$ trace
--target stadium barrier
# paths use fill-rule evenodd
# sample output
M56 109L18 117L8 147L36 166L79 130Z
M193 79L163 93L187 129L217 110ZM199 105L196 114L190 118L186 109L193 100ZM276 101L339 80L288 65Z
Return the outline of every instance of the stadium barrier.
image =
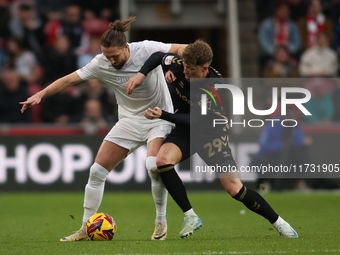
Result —
M88 178L88 171L93 162L98 149L104 137L108 130L104 129L95 130L90 136L84 129L77 127L8 127L0 129L0 191L83 191ZM145 168L146 146L143 146L131 154L109 174L106 184L106 190L150 190L150 182ZM333 164L340 163L336 146L340 140L340 127L320 128L306 127L305 130L314 142L310 148L312 164ZM238 166L244 166L249 165L252 155L258 151L258 133L246 133L239 135L231 135L230 141ZM204 174L198 178L190 178L190 161L186 160L176 168L188 189L201 190L210 190L222 189L219 180L214 176ZM253 182L257 179L257 175L253 173L241 173L240 177L246 182ZM193 160L198 160L196 156Z

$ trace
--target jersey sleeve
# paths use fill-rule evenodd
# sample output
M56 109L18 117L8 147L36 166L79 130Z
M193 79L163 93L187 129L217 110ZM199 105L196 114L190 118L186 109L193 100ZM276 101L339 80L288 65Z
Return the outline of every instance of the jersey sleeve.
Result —
M88 64L81 68L76 71L79 76L82 80L95 79L97 79L97 75L99 71L98 58L98 54L96 57L91 60Z
M179 55L175 54L168 54L170 55L163 58L162 66L165 71L171 70L175 75L177 77L184 74L183 73L184 69L183 65L183 61L181 57Z
M160 52L156 52L152 54L144 64L140 70L139 72L145 75L145 76L151 71L159 65L162 64L162 59L168 54L166 53Z
M162 109L162 114L160 118L176 124L177 125L185 126L190 127L190 113L186 113L180 114L182 113L175 114L167 112L163 110Z
M162 114L160 118L168 121L180 126L184 126L188 128L190 128L190 124L195 125L202 124L202 117L200 114L200 107L197 105L192 105L191 108L191 112L187 113L169 113L163 110L162 109ZM205 121L203 118L203 122Z
M145 57L149 58L153 53L158 52L168 53L170 51L171 47L172 44L159 42L153 41L144 40L142 45L147 53L146 55L148 55ZM146 58L145 61L147 60Z
M177 54L158 52L154 52L148 59L140 70L139 72L145 75L145 76L151 71L159 65L162 65L163 70L165 70L165 72L169 70L178 69L177 64L178 66L178 60L182 61L181 60L180 56L176 55Z

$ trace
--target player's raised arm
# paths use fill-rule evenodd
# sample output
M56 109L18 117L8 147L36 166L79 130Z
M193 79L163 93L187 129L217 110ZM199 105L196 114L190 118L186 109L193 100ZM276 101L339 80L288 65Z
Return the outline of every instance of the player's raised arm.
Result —
M144 64L140 70L134 77L130 78L128 82L127 81L126 90L127 94L130 95L133 91L136 88L140 86L143 82L147 74L159 65L163 63L162 62L163 57L168 53L160 52L154 52L148 59Z
M76 84L82 81L82 80L76 72L74 72L61 78L52 83L48 86L27 99L26 101L19 103L23 105L22 106L21 112L23 113L28 107L31 107L40 103L43 97L53 95L57 93L66 89L72 85Z
M162 64L162 60L165 55L169 53L171 53L181 55L184 49L187 45L185 44L172 44L170 49L168 53L160 52L156 52L152 54L144 64L140 71L133 77L128 80L126 87L126 91L129 96L132 93L134 89L138 87L143 83L144 79L148 73L159 65Z
M183 51L185 48L186 46L187 48L187 44L172 44L169 52L170 53L178 54L178 55L182 56Z

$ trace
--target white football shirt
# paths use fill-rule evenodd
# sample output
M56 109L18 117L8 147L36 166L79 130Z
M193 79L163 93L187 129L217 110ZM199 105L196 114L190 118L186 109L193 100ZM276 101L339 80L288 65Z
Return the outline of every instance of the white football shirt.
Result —
M148 58L154 53L158 51L168 53L172 45L159 42L151 41L147 41L128 43L130 52L130 56L124 66L119 70L115 69L107 58L103 54L99 54L84 67L76 71L82 80L97 79L107 84L113 89L117 99L119 119L126 117L129 118L136 118L145 123L146 124L151 124L150 121L159 121L159 119L151 120L146 119L142 112L148 108L160 107L163 110L173 113L173 107L171 98L164 76L161 66L159 66L153 70L146 76L142 85L134 90L131 95L127 95L126 90L126 84L129 79L135 75L136 75Z

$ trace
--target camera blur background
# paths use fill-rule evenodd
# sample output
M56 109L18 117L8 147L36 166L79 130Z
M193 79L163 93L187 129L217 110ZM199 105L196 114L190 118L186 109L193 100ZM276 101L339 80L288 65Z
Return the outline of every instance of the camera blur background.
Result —
M313 115L309 117L297 115L299 125L290 133L279 127L267 128L231 128L230 139L238 165L283 164L311 164L333 166L339 163L337 147L340 140L340 82L336 79L339 75L340 41L340 0L179 0L105 0L99 1L53 0L0 0L0 191L60 191L83 191L88 177L88 169L92 164L97 150L104 136L117 120L117 107L114 94L106 85L96 80L90 80L74 86L63 92L44 99L41 103L22 114L19 103L48 85L55 80L84 66L100 51L100 38L110 22L134 15L138 18L127 34L129 41L155 40L170 43L190 43L200 38L208 42L214 51L213 67L220 71L224 77L237 78L283 78L280 83L259 82L254 89L254 104L257 109L267 109L271 98L271 86L282 87L291 86L288 78L305 78L300 84L311 92L312 98L305 106ZM145 166L146 147L142 147L133 153L109 175L106 190L149 190L150 186ZM253 174L240 176L257 189L261 183L269 190L293 190L309 191L317 189L339 189L339 179L319 178L308 176L304 179L269 179ZM189 190L223 190L218 180L204 175L200 178L190 178L190 163L185 161L177 169Z

